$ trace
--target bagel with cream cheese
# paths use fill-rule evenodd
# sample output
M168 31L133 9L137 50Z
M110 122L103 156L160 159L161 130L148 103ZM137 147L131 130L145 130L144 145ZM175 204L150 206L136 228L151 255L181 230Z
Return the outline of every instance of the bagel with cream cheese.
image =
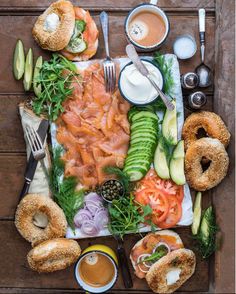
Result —
M160 246L165 245L169 252L184 247L183 243L181 239L178 234L173 231L169 230L161 230L163 231L158 231L154 233L149 233L142 239L135 244L131 251L130 255L130 259L132 263L133 267L135 271L135 275L140 278L144 278L149 270L151 263L142 263L142 258L148 257L156 251Z
M17 208L15 216L15 223L16 227L23 238L32 243L32 246L34 246L45 240L62 237L66 235L67 223L64 213L60 207L50 198L42 195L36 194L28 194L22 199ZM40 214L48 218L44 228L37 226L34 220L34 216Z
M76 241L68 239L62 238L58 238L56 239L48 240L41 243L35 247L28 253L27 258L30 268L36 271L41 272L52 272L64 269L72 264L77 260L81 253L81 249L79 245Z
M73 7L72 2L65 0L60 0L51 4L42 15L39 16L32 30L33 37L42 48L52 51L61 51L62 54L70 60L78 61L83 60L87 60L93 56L96 53L98 45L98 32L97 27L89 12L79 7Z
M169 230L164 230L153 233L149 233L142 239L135 244L131 251L130 258L135 271L135 275L140 278L145 278L152 291L156 293L172 293L182 285L187 279L191 277L195 270L195 263L196 265L195 255L192 250L185 249L182 241L180 237L176 232Z

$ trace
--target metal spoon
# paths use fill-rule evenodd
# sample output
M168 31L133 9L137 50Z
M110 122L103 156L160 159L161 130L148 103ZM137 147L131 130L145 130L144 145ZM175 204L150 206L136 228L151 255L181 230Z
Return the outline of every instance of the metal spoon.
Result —
M204 63L205 55L205 9L199 9L199 30L201 49L201 63L195 70L199 77L199 87L209 87L212 83L212 73L210 68Z

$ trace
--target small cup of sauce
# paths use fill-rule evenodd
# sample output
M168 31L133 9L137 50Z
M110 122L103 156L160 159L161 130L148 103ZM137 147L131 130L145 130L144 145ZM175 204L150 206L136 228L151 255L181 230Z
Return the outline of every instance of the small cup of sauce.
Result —
M118 276L118 263L116 255L112 249L104 245L97 244L89 247L83 251L83 252L75 266L75 277L78 283L82 289L90 293L103 293L111 289L114 285L117 280Z
M121 94L126 100L132 104L141 106L149 104L156 100L158 96L156 91L147 78L140 73L136 68L132 62L131 62L124 66L120 73L118 82L118 86ZM162 74L158 67L148 60L142 59L142 61L145 65L149 71L152 77L161 90L163 89L164 79Z

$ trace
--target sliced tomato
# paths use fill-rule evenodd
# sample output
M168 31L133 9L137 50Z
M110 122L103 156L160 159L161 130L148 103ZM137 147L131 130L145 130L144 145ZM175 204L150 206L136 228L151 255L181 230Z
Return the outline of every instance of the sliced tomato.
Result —
M135 201L142 205L149 205L152 209L153 213L152 214L152 221L156 224L163 221L167 216L169 209L169 202L166 195L160 190L156 189L146 188L147 189L143 189L140 191L135 193Z
M178 223L181 218L182 214L182 208L181 204L177 199L175 196L168 196L169 205L169 209L168 214L165 220L161 222L158 223L158 227L165 229L173 227Z
M145 188L157 189L161 191L167 195L171 195L176 196L179 202L182 202L184 195L184 191L183 186L176 185L172 180L164 180L160 178L159 178L154 169L150 169L144 179L139 182L137 189L137 191L139 191Z

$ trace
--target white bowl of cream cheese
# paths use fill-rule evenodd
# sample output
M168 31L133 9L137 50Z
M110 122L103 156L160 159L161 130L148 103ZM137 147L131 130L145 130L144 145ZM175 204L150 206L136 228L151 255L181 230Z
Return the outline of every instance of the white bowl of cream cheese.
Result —
M137 105L146 105L151 103L157 99L158 97L157 91L155 89L151 84L147 78L140 73L132 62L131 62L124 66L124 67L121 71L119 76L118 85L120 92L124 99L125 99L132 104ZM152 77L161 90L163 89L164 81L163 76L159 68L150 61L143 59L141 60L145 65L150 73Z

